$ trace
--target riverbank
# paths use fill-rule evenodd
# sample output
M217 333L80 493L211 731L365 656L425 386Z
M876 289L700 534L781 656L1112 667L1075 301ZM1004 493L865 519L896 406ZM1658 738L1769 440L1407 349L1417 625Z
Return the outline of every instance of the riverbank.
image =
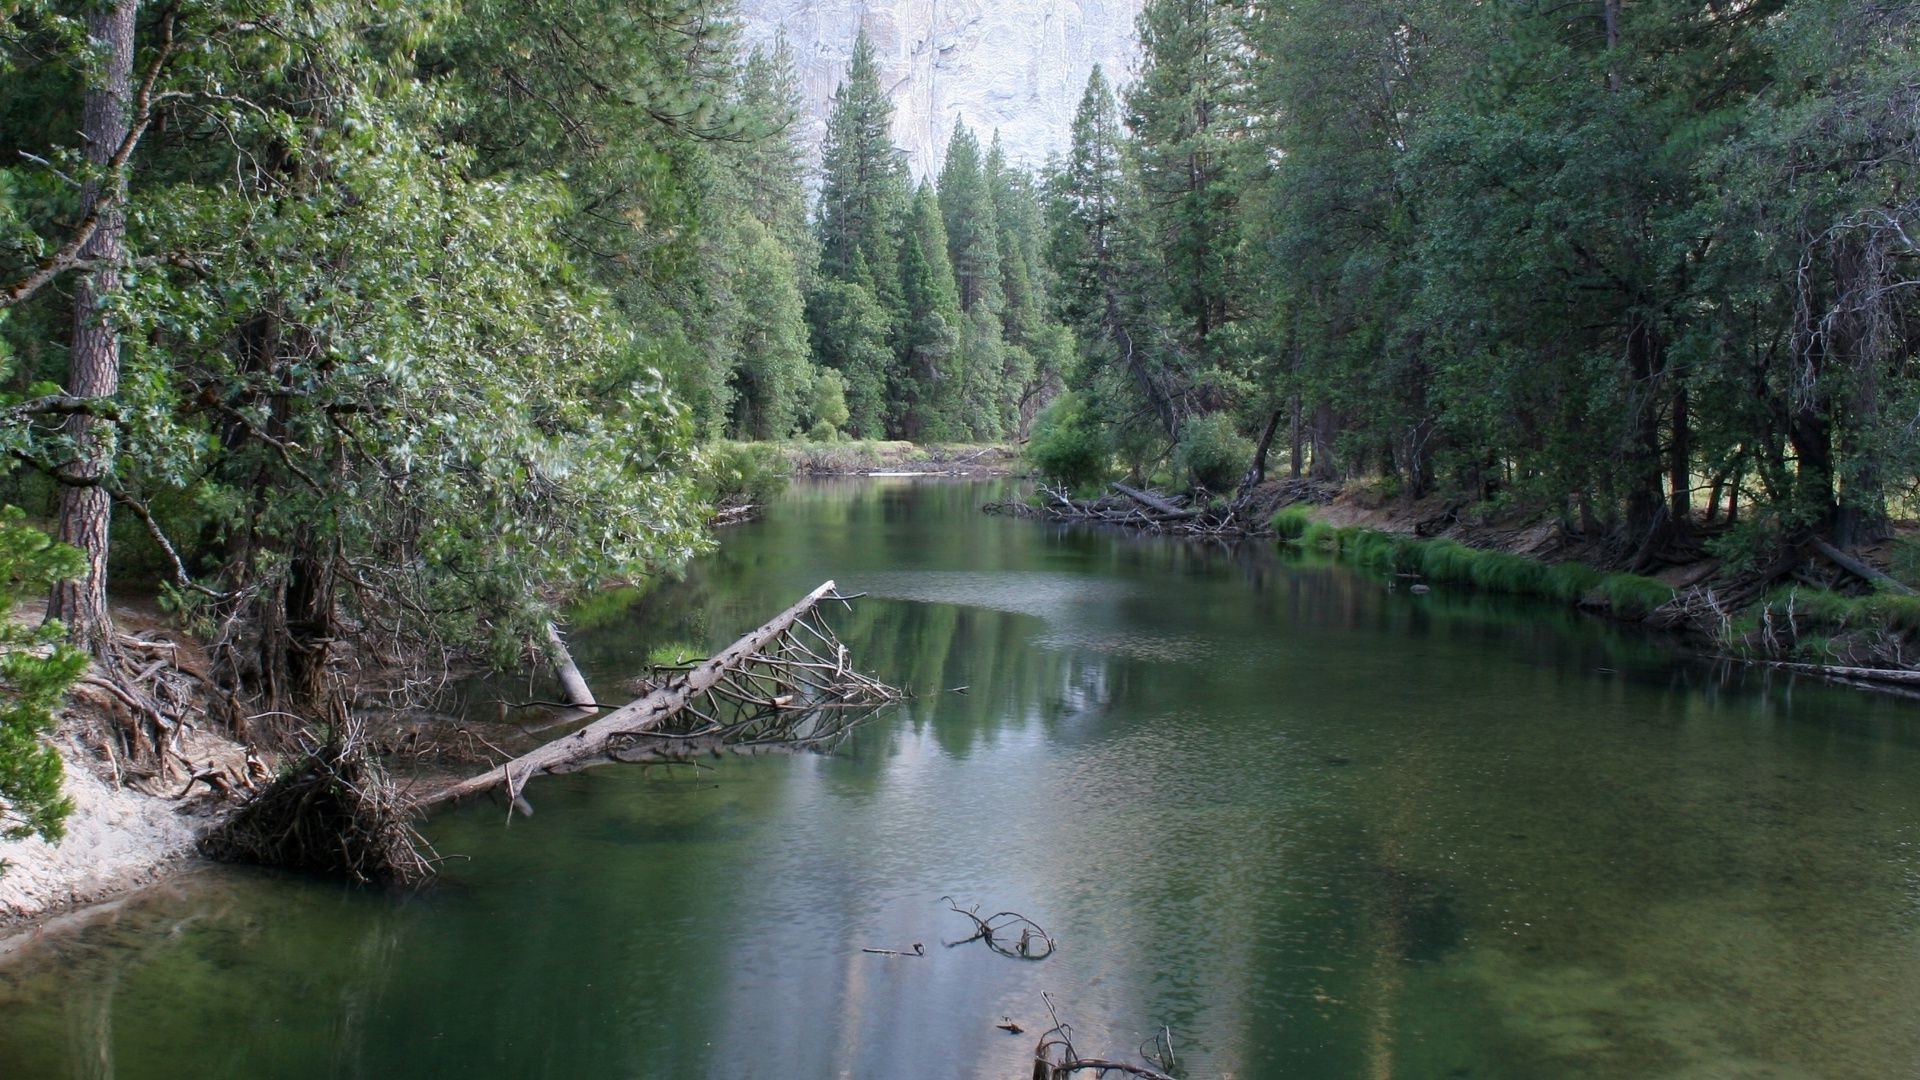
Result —
M986 505L990 512L1215 539L1269 536L1349 562L1417 592L1454 587L1540 599L1680 636L1695 650L1711 657L1770 666L1904 696L1920 698L1920 530L1911 522L1897 525L1889 537L1847 554L1814 534L1789 538L1698 520L1651 565L1634 565L1634 555L1610 529L1575 530L1556 517L1480 512L1436 497L1414 501L1389 495L1376 481L1335 482L1292 478L1265 482L1232 505L1217 499L1205 505L1116 484L1102 498L1086 499L1044 487L1037 499Z
M1890 537L1846 555L1813 538L1760 556L1728 558L1727 526L1698 525L1683 554L1633 574L1620 547L1606 536L1570 534L1557 519L1472 519L1435 500L1403 502L1383 498L1364 484L1312 499L1269 498L1262 512L1278 537L1424 588L1457 586L1542 599L1684 636L1700 652L1714 657L1783 668L1859 687L1911 697L1920 685L1920 600L1898 576L1905 565L1902 554L1920 548L1913 523L1901 524Z
M40 920L103 901L158 881L194 857L199 838L219 817L208 799L191 802L161 797L119 784L97 771L93 755L79 744L72 726L66 725L57 741L65 765L64 793L75 804L66 824L66 835L56 843L34 838L18 841L0 841L0 861L6 864L0 876L0 940L28 928Z
M913 442L867 440L847 442L790 442L774 444L796 475L834 476L934 475L967 478L988 478L1015 475L1021 472L1017 448L1002 444L917 444Z

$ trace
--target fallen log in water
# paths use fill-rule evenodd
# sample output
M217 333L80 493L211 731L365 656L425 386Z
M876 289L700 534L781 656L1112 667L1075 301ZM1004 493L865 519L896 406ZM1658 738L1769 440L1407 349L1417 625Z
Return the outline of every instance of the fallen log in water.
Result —
M423 807L503 787L511 803L525 811L522 793L528 781L539 774L572 772L604 764L658 761L726 746L817 746L842 736L860 718L903 694L852 669L846 649L816 617L819 603L836 598L834 582L827 581L785 611L713 657L679 670L648 694L571 734L419 800Z
M1782 661L1768 661L1767 666L1778 669L1838 679L1920 686L1920 671L1897 669L1823 665Z
M1185 520L1198 517L1199 512L1178 506L1162 497L1145 491L1139 490L1120 482L1112 482L1111 488L1153 511L1166 521Z

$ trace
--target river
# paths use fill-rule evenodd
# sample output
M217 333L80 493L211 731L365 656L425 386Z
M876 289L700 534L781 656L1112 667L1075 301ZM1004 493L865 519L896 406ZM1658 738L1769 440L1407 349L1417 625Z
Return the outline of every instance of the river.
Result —
M1920 710L1902 702L1690 660L1666 644L1545 606L1442 589L1425 596L1263 543L1230 548L982 516L998 485L901 479L803 484L674 582L585 610L574 635L581 666L606 697L660 644L724 645L828 577L868 597L832 619L860 667L919 696L870 723L836 754L727 759L699 768L616 768L534 782L530 820L485 802L434 817L425 830L449 863L432 885L397 895L230 867L201 870L24 948L0 970L0 1077L685 1077L1026 1078L1050 994L1082 1054L1126 1058L1165 1024L1189 1078L1826 1077L1920 1074ZM945 944L968 930L940 898L1029 914L1059 939L1056 954L1036 963ZM863 953L921 943L925 957Z

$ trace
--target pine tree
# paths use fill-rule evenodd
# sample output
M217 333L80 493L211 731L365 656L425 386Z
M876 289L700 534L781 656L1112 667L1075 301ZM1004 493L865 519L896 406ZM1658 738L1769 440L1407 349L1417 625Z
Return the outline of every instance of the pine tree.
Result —
M1142 195L1141 223L1162 265L1161 281L1173 311L1185 323L1184 342L1204 363L1212 335L1224 327L1235 313L1230 265L1239 240L1239 192L1244 179L1235 172L1236 146L1246 135L1245 55L1239 6L1222 0L1149 0L1136 22L1143 54L1140 73L1125 97Z
M863 257L876 282L897 281L897 231L908 201L904 155L891 143L892 104L881 87L872 42L863 29L857 38L846 79L836 91L822 152L822 189L819 214L821 272L841 281L853 281L856 256Z
M962 122L957 120L939 180L939 202L961 308L968 313L983 305L997 312L1001 307L999 233L992 196L983 168L978 141Z
M903 294L909 316L893 384L894 401L893 428L898 437L917 440L952 440L967 427L961 416L966 376L961 348L961 311L952 272L944 255L949 247L938 203L931 187L923 183L916 193L901 256Z

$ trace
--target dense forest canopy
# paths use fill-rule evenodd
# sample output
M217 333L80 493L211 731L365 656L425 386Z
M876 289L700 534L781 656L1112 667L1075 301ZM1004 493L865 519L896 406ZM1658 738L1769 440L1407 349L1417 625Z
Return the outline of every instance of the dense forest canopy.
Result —
M1920 151L1920 14L1913 6L1831 2L1666 3L1659 0L1486 4L1314 0L1249 6L1200 0L1153 0L1138 21L1144 54L1136 79L1117 97L1099 76L1087 90L1068 159L1052 173L1055 273L1080 344L1062 449L1092 440L1144 475L1171 450L1197 462L1248 454L1243 438L1285 430L1289 468L1329 478L1377 477L1412 496L1438 492L1470 505L1558 514L1570 530L1613 533L1646 566L1701 524L1739 520L1738 544L1807 528L1830 529L1843 546L1882 534L1893 514L1910 507L1920 466L1916 153Z
M675 566L699 548L730 440L1027 441L1041 471L1080 484L1125 474L1224 491L1257 483L1269 467L1558 520L1643 569L1713 526L1723 553L1747 555L1808 529L1852 545L1911 509L1920 472L1920 13L1913 5L1811 0L1452 3L1437 0L1149 1L1140 17L1137 71L1092 74L1063 154L1036 172L1009 161L994 134L957 125L938 177L915 187L889 134L892 110L864 35L833 103L818 177L807 176L792 122L801 107L789 49L743 52L725 5L698 0L333 0L31 0L0 5L0 365L4 496L86 556L54 589L49 613L109 667L118 662L107 584L152 590L201 633L234 717L331 714L365 656L525 655L564 602L593 586ZM48 578L40 548L22 539L8 585Z

